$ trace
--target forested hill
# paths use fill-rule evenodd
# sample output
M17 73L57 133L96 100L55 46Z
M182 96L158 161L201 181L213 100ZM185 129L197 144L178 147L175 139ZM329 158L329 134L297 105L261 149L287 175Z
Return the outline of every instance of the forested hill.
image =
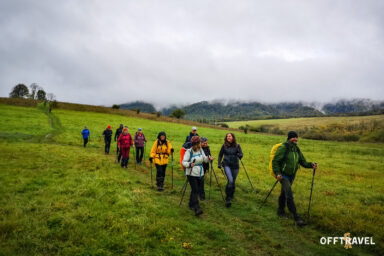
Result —
M220 103L210 103L206 101L201 102L182 107L186 114L185 118L189 119L198 120L203 118L206 119L229 120L242 120L266 117L276 117L319 116L324 115L319 111L311 107L307 107L300 103L291 103L269 104L264 104L257 102L244 103L238 102L224 105ZM169 115L175 107L162 110L164 115Z
M120 106L121 109L134 110L138 110L138 108L141 112L152 113L156 111L156 110L152 104L143 102L141 101L136 101L134 102L122 104Z
M219 120L223 121L232 120L244 120L264 118L308 117L312 117L328 115L357 115L378 114L384 112L384 102L374 101L367 99L354 99L352 100L340 100L333 103L329 103L320 105L313 103L306 104L302 103L283 103L267 104L256 102L236 102L225 104L217 102L213 102L203 101L196 103L179 107L175 106L168 107L161 110L162 115L169 116L176 108L181 108L186 114L184 118L194 120L200 121L204 119L209 120ZM131 103L126 103L119 106L123 109L128 109L135 110L139 109L143 112L154 113L156 110L152 104L138 101Z

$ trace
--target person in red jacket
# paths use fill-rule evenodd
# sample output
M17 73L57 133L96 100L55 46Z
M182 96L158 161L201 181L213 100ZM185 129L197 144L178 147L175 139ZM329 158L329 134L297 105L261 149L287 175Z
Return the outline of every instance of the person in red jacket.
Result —
M130 148L133 144L133 141L131 136L128 132L128 128L124 128L122 133L119 137L117 142L120 149L122 155L121 166L123 168L128 168L128 164L129 158Z

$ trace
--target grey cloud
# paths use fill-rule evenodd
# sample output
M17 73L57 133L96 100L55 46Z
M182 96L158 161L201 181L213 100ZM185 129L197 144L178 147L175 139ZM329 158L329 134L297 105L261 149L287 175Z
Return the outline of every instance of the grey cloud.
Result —
M290 101L312 101L323 102L337 98L362 98L383 99L384 92L382 68L384 63L383 11L384 5L382 1L200 1L47 1L2 1L0 5L0 55L0 96L7 96L12 86L20 82L28 84L36 82L50 92L54 92L59 100L102 105L138 100L153 102L159 107L169 104L191 103L196 101L220 99L260 100L265 102Z

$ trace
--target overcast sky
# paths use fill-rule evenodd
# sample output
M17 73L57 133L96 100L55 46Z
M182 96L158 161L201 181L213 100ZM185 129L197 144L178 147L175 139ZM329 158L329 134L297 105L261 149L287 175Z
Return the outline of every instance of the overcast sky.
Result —
M102 105L142 100L154 103L158 107L167 105L217 99L252 100L266 102L293 101L315 101L324 102L339 98L370 98L376 100L384 100L384 1L357 0L279 1L218 1L176 1L114 0L109 1L83 0L70 1L34 0L27 1L1 0L0 8L0 96L7 97L12 87L18 83L38 83L48 92L53 92L60 101Z

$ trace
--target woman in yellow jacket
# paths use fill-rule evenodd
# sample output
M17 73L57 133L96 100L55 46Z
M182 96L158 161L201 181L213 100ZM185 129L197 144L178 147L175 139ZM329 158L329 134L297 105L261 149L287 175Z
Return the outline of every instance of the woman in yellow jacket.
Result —
M163 191L164 182L166 169L168 162L169 157L174 151L171 144L166 138L166 133L161 131L158 135L157 140L155 141L150 153L150 156L149 160L151 163L154 162L156 167L157 172L156 175L156 183L158 191Z

